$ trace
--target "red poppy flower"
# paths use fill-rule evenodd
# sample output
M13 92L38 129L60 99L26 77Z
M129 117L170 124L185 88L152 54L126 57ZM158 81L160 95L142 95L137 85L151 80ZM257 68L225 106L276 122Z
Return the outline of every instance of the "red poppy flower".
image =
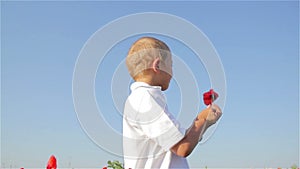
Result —
M56 159L54 155L52 155L49 159L47 166L47 168L45 169L56 169L57 168L57 164Z
M214 101L218 98L218 94L212 89L208 90L210 91L204 93L203 96L204 103L205 105L209 105L213 103L213 101Z

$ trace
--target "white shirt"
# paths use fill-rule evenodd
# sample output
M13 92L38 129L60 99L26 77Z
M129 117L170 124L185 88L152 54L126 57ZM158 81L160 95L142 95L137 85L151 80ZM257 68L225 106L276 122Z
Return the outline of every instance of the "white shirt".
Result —
M123 148L125 169L141 169L139 168L148 169L152 169L156 168L160 169L179 168L189 168L186 158L180 157L173 153L169 150L185 136L185 129L180 127L180 125L176 119L170 114L167 108L166 100L159 86L151 86L142 82L136 82L131 85L131 91L132 91L125 104L123 119Z

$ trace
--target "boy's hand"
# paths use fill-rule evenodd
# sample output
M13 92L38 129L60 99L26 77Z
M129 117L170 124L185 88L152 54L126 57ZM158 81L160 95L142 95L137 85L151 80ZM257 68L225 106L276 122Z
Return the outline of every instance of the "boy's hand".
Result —
M201 140L204 133L211 125L215 124L220 117L222 113L221 114L221 110L217 105L213 104L211 105L210 105L200 113L198 115L191 126L186 132L185 137L171 148L172 152L177 155L183 157L187 157Z
M221 116L222 115L222 111L221 111L220 107L215 104L211 104L213 105L210 105L199 114L198 113L198 118L201 119L205 119L207 123L208 127L216 123Z

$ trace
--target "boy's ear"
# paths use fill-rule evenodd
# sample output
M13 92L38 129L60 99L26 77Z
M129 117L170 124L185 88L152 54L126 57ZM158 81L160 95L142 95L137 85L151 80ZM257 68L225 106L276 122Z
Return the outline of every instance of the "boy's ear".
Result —
M157 58L153 61L152 65L152 69L153 67L154 72L158 72L159 70L159 66L160 60L161 59Z

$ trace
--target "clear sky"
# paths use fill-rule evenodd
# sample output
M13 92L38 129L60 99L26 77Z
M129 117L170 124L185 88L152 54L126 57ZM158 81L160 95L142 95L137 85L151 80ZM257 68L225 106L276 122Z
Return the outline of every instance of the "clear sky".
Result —
M183 18L196 26L208 37L218 53L226 76L226 99L223 116L215 132L207 142L200 144L188 158L191 167L200 168L207 166L211 168L289 167L294 164L299 165L299 1L266 1L244 2L240 1L190 2L102 2L98 1L90 2L19 2L1 1L1 168L9 167L42 168L46 165L48 158L53 154L57 157L59 167L88 168L102 168L108 160L122 160L120 157L105 151L90 139L81 126L74 108L72 92L72 79L77 58L86 41L98 30L115 19L131 14L146 12L156 12L167 13ZM112 87L114 74L119 68L131 43L143 35L132 35L116 44L107 54L99 66L95 80L95 96L103 117L110 126L112 131L96 131L104 137L108 137L113 133L121 133L120 105L115 105L111 88L116 91L121 86L125 87L125 95L129 91L128 87L129 83L121 84ZM189 69L194 76L198 89L193 93L198 93L199 110L203 108L201 94L210 88L210 80L203 64L188 46L173 38L156 34L147 34L161 39L167 43L173 52ZM182 113L180 107L182 99L187 99L189 103L194 102L196 98L182 98L181 91L191 85L178 80L173 80L169 89L166 93L170 109L176 116ZM174 69L180 74L179 66L175 64ZM111 140L110 144L114 146L117 140ZM189 32L181 32L187 36Z

